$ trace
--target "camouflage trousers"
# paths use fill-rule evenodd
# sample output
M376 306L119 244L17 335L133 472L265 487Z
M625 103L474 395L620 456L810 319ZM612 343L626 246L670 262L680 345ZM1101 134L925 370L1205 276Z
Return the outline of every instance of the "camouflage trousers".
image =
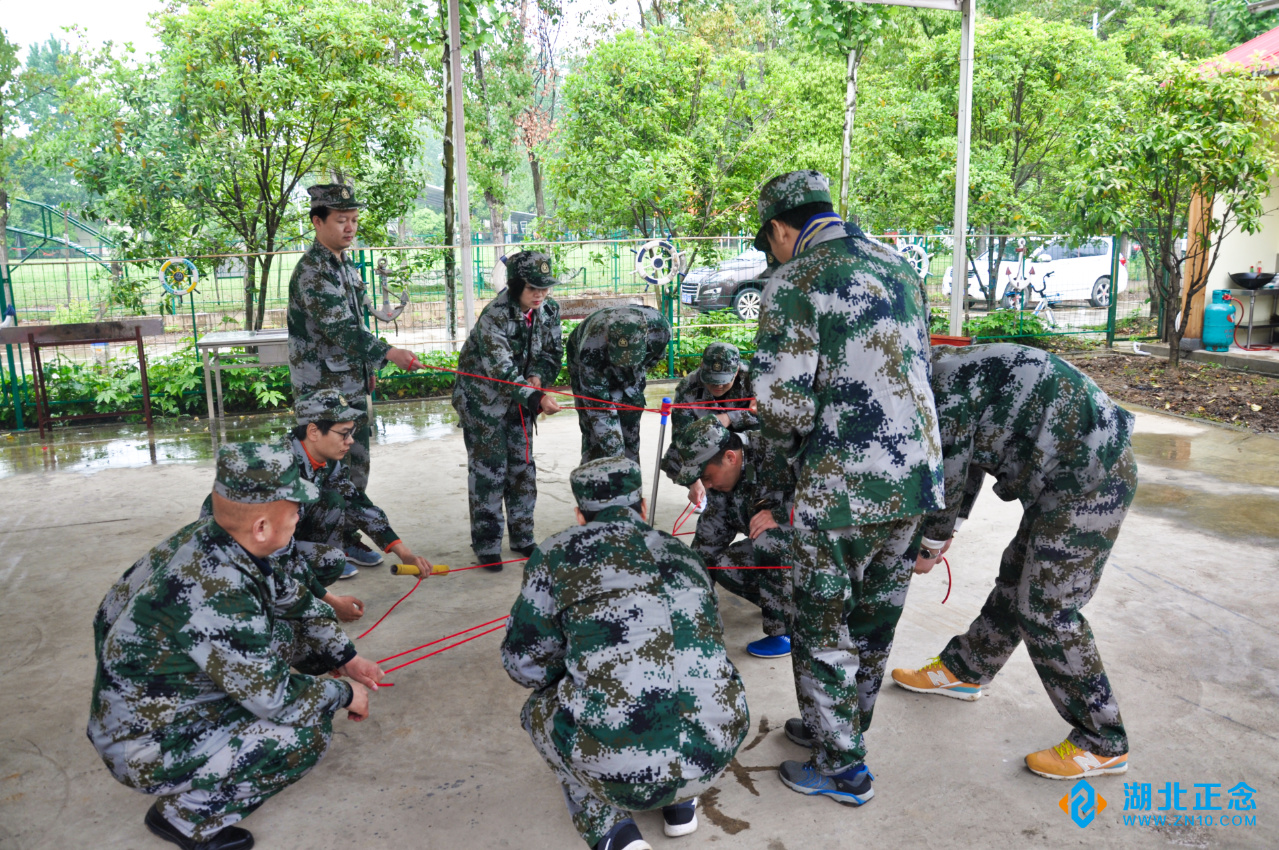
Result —
M579 410L577 415L582 436L581 442L582 452L581 463L620 454L639 463L640 423L643 412L636 410L619 410L616 415L608 414L592 416L586 411ZM580 399L575 403L595 404Z
M348 400L350 407L363 411L366 415L355 420L356 427L352 434L354 442L345 460L354 485L361 490L367 490L370 471L371 421L370 413L367 403L367 396L362 394L352 395Z
M1051 495L1048 508L1035 503L1025 513L1013 541L1005 549L994 589L966 634L954 637L940 655L942 662L961 680L985 685L992 680L1022 641L1058 714L1074 728L1068 738L1079 748L1107 757L1128 753L1128 742L1117 702L1098 652L1090 626L1080 611L1093 595L1136 490L1137 468L1130 448L1092 493Z
M709 569L713 581L737 596L759 607L762 613L764 633L769 636L789 635L794 613L792 593L792 568L782 569ZM707 561L707 567L758 566L791 566L793 561L791 528L769 529L754 540L748 538L735 542L714 562Z
M505 522L512 548L534 545L534 510L537 496L536 465L532 456L533 422L526 411L522 423L520 409L511 404L502 416L491 423L469 422L463 425L463 436L468 458L468 500L472 546L477 555L496 555L501 553L504 520L503 505L506 509Z
M862 734L869 728L895 631L905 600L919 545L914 540L920 516L888 522L826 530L795 529L794 566L793 572L795 617L792 633L792 660L799 708L804 724L814 735L813 763L823 774L832 775L864 761L866 752Z
M197 841L203 841L248 816L272 796L304 777L319 761L330 745L332 734L332 714L313 726L286 726L257 718L227 697L224 712L211 707L208 721L192 727L163 757L165 763L150 775L161 780L156 784L147 783L146 792L157 796L158 811L178 830ZM271 646L290 660L298 669L319 674L328 670L306 670L312 654L303 633L288 621L277 621Z
M593 773L578 769L556 748L551 735L555 721L555 689L551 686L528 700L521 714L522 724L537 749L560 782L568 810L575 827L588 846L594 847L613 826L629 817L631 812L651 810L689 800L708 791L727 768L727 763L715 769L711 764L687 764L678 779L668 778L647 782L630 782L605 779Z
M297 580L314 593L316 589L315 582L324 587L332 585L340 578L347 562L344 552L330 545L295 539L294 544L298 559L302 563L290 572Z

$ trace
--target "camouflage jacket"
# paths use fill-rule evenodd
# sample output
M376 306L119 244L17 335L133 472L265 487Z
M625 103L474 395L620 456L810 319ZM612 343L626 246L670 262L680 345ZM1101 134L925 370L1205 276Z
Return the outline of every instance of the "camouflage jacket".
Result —
M766 492L758 474L762 452L752 441L745 444L742 473L737 485L732 491L725 493L707 488L707 510L698 518L692 548L709 565L727 565L720 561L739 534L749 536L751 519L761 508L756 506L762 501L772 506L773 519L781 525L789 526L794 491Z
M319 389L335 389L354 399L362 398L369 390L369 380L386 361L386 355L391 346L366 330L363 324L364 285L354 264L349 260L340 260L318 241L314 242L295 267L290 280L287 319L289 334L290 374L295 398Z
M1016 344L989 344L958 348L940 345L933 349L933 383L944 455L946 501L944 507L927 515L921 529L925 536L939 541L951 537L957 516L967 517L987 472L995 477L994 492L1004 501L1020 500L1025 508L1037 502L1050 508L1060 494L1083 494L1095 488L1129 447L1134 417L1114 403L1090 378L1057 356Z
M738 400L754 398L754 388L748 369L742 368L733 384L723 397L724 401L717 400L703 384L700 368L686 375L677 386L674 398L674 404L699 404L697 408L679 408L672 411L670 417L672 442L664 455L661 467L672 478L678 473L680 465L679 454L674 442L675 435L701 417L723 412L727 414L729 421L728 428L736 433L759 428L758 418L746 408L750 402Z
M649 528L633 510L612 506L598 513L594 521L546 539L526 564L521 594L511 611L501 657L508 673L518 684L543 692L551 688L558 705L553 741L558 751L572 764L587 761L604 776L646 776L658 782L693 751L726 766L749 729L749 717L743 684L725 649L715 593L700 558L671 535Z
M295 557L292 546L258 562L211 518L187 525L134 564L107 593L93 621L97 666L87 735L118 776L141 788L164 781L165 755L212 729L255 718L283 725L313 725L350 701L351 687L342 681L317 676L344 664L357 654L328 607L292 579L285 560ZM270 647L277 620L296 620L313 652L306 673L290 673L288 661Z
M771 490L781 490L792 460L798 467L795 495L795 525L805 528L826 529L881 522L923 514L943 505L941 453L931 389L929 333L917 276L903 257L849 225L819 233L812 246L780 267L765 288L752 372L764 438L783 451L771 452L761 473Z
M570 335L566 345L567 361L573 392L580 396L642 408L646 406L645 392L647 372L664 357L671 335L670 325L657 310L646 306L630 305L622 307L608 307L595 311L579 324ZM646 354L642 364L632 368L615 367L609 362L607 340L608 323L619 319L629 320L647 328ZM601 436L615 432L615 451L607 451L605 455L623 455L622 437L614 413L606 410L585 411L594 432ZM573 403L583 406L600 407L599 401L576 399Z
M509 300L509 290L504 290L485 307L472 330L468 333L459 358L458 370L516 383L527 383L530 378L539 377L544 387L553 386L560 372L563 356L563 346L559 304L551 297L534 313L531 327L517 305ZM458 375L454 387L452 403L463 425L468 427L480 417L490 420L503 415L512 405L527 406L536 389Z

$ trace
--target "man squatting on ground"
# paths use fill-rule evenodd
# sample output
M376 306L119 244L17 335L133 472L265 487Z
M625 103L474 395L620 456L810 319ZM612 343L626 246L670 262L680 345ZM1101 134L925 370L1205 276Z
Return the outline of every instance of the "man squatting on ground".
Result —
M675 407L670 414L673 439L662 460L661 470L674 479L681 466L675 439L679 433L701 417L714 416L731 431L758 430L758 418L747 407L754 398L754 391L748 369L742 368L739 349L730 343L714 342L706 347L698 367L682 379L677 386L674 398ZM706 507L706 490L699 478L690 486L688 499L700 514ZM696 407L678 407L690 404Z
M187 525L134 564L106 595L93 622L97 667L87 736L116 779L157 799L143 819L151 833L189 850L244 850L253 846L251 833L234 825L273 795L305 775L328 749L335 711L345 707L354 721L369 715L367 686L375 689L383 674L376 664L359 656L327 605L319 601L292 577L297 553L291 541L299 507L318 498L316 485L303 479L292 453L282 445L243 443L220 448L212 500L213 516ZM333 670L356 681L348 682L323 676Z
M762 609L765 638L747 644L749 654L766 658L784 657L791 653L790 626L793 616L791 571L793 535L788 519L793 502L793 490L769 494L762 490L758 474L761 456L756 431L739 434L731 431L710 415L697 420L677 434L682 465L675 479L681 484L700 478L707 490L708 508L698 521L691 547L710 568L711 580ZM748 569L752 567L783 567L783 569ZM771 510L759 510L760 505L772 505ZM734 542L738 535L746 535L741 541Z
M1056 356L1020 345L996 344L963 348L935 347L932 379L945 461L945 507L926 516L922 526L924 537L916 572L928 572L947 548L962 519L968 517L987 473L995 477L994 492L1002 501L1020 500L1025 511L1015 537L1003 553L995 587L965 635L955 636L931 663L919 670L894 669L892 679L909 690L975 701L1022 641L1057 712L1074 728L1062 744L1025 756L1029 770L1052 779L1072 779L1127 771L1128 743L1117 702L1088 624L1080 611L1093 595L1136 490L1138 473L1131 447L1133 416L1118 406L1087 376Z
M874 794L862 734L868 728L917 554L916 532L922 515L944 505L941 450L929 380L931 363L926 311L917 276L903 257L833 214L827 177L811 170L777 176L760 190L757 248L769 251L781 264L765 289L752 372L764 438L782 450L768 453L759 478L767 492L785 491L795 465L793 666L801 718L787 721L787 736L813 750L810 762L785 761L780 768L781 781L800 793L825 795L858 806Z
M671 338L671 327L656 309L645 306L604 307L592 313L573 330L566 344L567 362L572 392L581 398L575 399L582 437L582 462L606 457L623 456L639 462L640 419L646 406L645 392L647 372L666 355L666 348ZM609 404L627 405L617 409Z
M389 361L408 371L422 367L413 352L391 346L366 329L362 322L365 289L358 270L346 253L357 233L359 210L365 206L357 201L351 188L341 184L324 184L309 187L311 219L317 238L295 266L290 279L287 318L289 337L290 375L294 400L320 389L334 389L367 415L358 422L348 462L352 481L359 490L367 489L370 460L370 429L366 397L373 389L377 370ZM382 555L364 546L353 527L343 542L349 559L362 566L374 566L382 562Z
M534 550L534 510L537 496L536 471L531 445L538 413L555 414L562 408L539 388L553 385L561 369L563 347L559 304L548 293L557 280L551 274L550 257L541 253L524 251L507 258L507 288L485 307L462 347L457 371L483 376L489 380L458 375L451 400L462 428L468 463L468 501L472 547L478 563L495 572L500 570L504 501L510 548L527 558Z
M503 664L514 682L533 689L520 718L533 743L562 784L571 817L582 839L596 850L651 850L627 812L663 808L666 835L684 835L696 830L696 796L710 788L728 766L750 728L743 684L725 649L714 589L699 558L676 538L646 525L640 468L634 461L618 457L594 460L575 469L569 476L579 525L543 541L526 564L521 592L511 611L502 650Z

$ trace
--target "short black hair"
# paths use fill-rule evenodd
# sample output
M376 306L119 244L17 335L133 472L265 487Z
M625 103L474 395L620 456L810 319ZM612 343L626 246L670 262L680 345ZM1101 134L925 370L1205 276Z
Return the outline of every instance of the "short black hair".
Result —
M300 441L304 441L308 432L308 424L298 424L292 430L291 435ZM326 435L333 426L338 423L328 420L319 420L309 424L315 424L322 435Z
M828 202L812 202L791 209L777 215L773 220L778 220L798 230L802 230L812 217L819 214L833 212L833 205Z
M318 206L310 208L310 216L314 218L318 217L322 222L327 221L327 219L333 210L329 207L325 206Z
M726 451L741 451L745 445L737 432L730 432L729 440L723 449L707 462L707 466L714 464L719 464L723 462Z
M521 297L526 286L526 282L523 278L516 275L510 275L507 279L508 299L514 304L519 306Z
M579 507L579 508L587 522L593 522L600 511L588 511ZM641 500L635 502L630 505L626 506L638 514L640 512L642 505L642 497Z

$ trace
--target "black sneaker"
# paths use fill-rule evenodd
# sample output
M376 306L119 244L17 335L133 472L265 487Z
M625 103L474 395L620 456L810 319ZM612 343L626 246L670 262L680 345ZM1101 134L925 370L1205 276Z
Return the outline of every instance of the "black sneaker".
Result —
M489 554L480 554L476 553L476 565L482 565L488 572L501 572L503 568L501 553Z
M812 748L814 741L814 737L812 733L804 723L801 718L791 718L786 721L784 725L785 735L793 742L805 748Z
M599 842L594 845L594 850L652 850L651 845L645 841L633 819L628 818L616 824Z
M530 558L536 548L536 544L529 544L531 545L520 547L512 546L513 551L520 554L526 558Z
M802 794L827 796L843 804L861 806L874 797L873 776L864 764L858 764L834 776L828 776L821 773L809 762L784 761L779 768L779 777L785 785Z
M164 818L158 810L156 802L147 812L144 818L144 823L148 830L158 837L177 845L185 850L249 850L254 847L254 839L249 831L240 827L228 826L206 841L196 841L183 835L180 831Z
M685 802L663 807L662 811L665 835L669 837L676 837L690 834L696 831L698 824L696 814L697 797Z

